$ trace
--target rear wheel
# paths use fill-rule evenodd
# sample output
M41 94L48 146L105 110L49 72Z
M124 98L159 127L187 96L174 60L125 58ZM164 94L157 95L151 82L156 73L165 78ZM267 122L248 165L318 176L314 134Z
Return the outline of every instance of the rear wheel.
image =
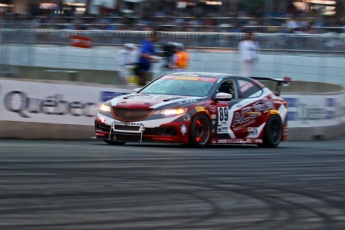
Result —
M105 140L103 141L110 145L123 145L127 142L122 142L114 141Z
M196 147L204 147L208 145L210 139L211 133L211 123L207 115L203 114L197 114L199 115L195 116L192 122L190 132L190 144L191 144Z
M258 145L262 147L273 148L277 147L279 145L282 138L283 130L283 126L280 117L277 115L272 115L269 119L266 125L264 134L263 143L262 145Z

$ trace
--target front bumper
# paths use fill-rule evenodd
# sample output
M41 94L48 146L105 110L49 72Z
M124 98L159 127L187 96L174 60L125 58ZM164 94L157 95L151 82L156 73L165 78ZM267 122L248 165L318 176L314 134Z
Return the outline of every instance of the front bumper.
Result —
M189 132L190 122L173 122L161 124L157 121L157 126L152 127L152 126L149 127L145 126L145 122L137 122L141 124L141 127L135 126L118 125L120 126L119 130L117 124L114 131L114 122L117 120L111 120L106 123L97 117L95 120L95 134L97 139L104 140L109 140L123 142L156 142L185 143L189 143Z

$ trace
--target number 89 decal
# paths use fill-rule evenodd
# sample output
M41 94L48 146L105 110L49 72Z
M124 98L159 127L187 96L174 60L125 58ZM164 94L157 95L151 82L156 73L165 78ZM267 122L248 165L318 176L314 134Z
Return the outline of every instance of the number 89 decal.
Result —
M218 107L218 116L219 120L218 124L220 125L224 125L228 124L229 116L228 107Z

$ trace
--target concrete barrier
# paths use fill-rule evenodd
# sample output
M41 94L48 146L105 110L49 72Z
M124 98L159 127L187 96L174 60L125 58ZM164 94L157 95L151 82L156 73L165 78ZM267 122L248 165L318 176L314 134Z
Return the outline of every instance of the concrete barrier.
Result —
M94 118L101 103L115 96L132 92L136 86L127 86L96 84L94 83L30 79L0 79L0 138L42 139L87 140L94 136ZM289 104L289 141L331 139L345 133L345 88L337 85L322 83L295 81L288 87L284 87L282 96Z
M342 122L341 124L335 125L319 127L311 127L289 128L289 134L288 141L311 141L330 140L340 136L345 133L345 122Z
M62 124L55 124L35 122L28 122L6 121L0 121L0 138L4 138L25 139L27 140L44 139L73 140L90 140L90 137L94 136L94 127L89 125L84 125Z
M119 85L120 81L119 71L115 70L96 70L82 69L60 68L55 68L32 66L3 65L0 65L0 72L3 77L19 79L29 79L52 80L62 81L81 82L85 82L102 84ZM147 81L151 81L153 78L153 72L147 72Z

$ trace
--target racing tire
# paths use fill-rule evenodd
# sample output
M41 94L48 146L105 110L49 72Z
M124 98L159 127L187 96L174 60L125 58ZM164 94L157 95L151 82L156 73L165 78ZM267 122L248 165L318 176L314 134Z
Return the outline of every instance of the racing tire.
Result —
M278 115L272 115L268 120L268 121L265 127L264 133L263 144L258 145L261 147L270 148L274 148L278 146L279 145L282 138L283 132L283 125L281 119Z
M209 143L211 135L211 131L212 127L211 126L211 122L208 116L204 114L197 114L192 121L191 125L189 138L190 142L189 144L195 147L201 148L207 146Z
M110 145L124 145L126 142L113 141L105 140L103 141Z

